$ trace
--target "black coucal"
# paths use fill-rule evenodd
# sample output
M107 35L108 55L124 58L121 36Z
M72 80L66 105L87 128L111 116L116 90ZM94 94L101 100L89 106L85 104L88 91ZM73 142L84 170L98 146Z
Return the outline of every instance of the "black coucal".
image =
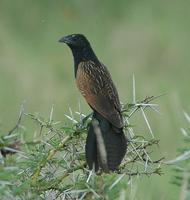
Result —
M88 130L88 134L86 142L86 157L89 168L92 169L94 166L96 171L101 168L105 171L113 170L117 169L123 158L126 152L127 146L127 141L124 134L123 129L123 121L121 113L121 107L118 95L116 88L106 67L99 60L92 49L91 45L84 35L80 34L71 34L60 39L59 42L63 42L67 44L70 48L72 52L74 59L74 70L76 81L77 86L81 93L89 104L93 111L92 122L91 122ZM103 140L103 143L106 154L106 167L104 162L102 163L100 151L101 148L97 136L95 128L93 124L93 120L96 120L98 123L99 132L101 132L101 136Z

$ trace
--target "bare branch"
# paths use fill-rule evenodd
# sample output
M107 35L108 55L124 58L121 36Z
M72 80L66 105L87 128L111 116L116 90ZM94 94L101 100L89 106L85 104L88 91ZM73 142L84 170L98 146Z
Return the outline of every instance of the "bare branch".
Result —
M11 135L15 130L19 128L21 121L24 111L24 104L21 104L20 111L17 123L16 124L8 133L8 135Z

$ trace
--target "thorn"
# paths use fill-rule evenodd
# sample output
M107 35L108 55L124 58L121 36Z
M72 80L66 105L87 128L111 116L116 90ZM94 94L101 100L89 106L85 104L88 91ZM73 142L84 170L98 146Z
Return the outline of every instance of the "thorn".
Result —
M144 111L142 107L141 106L141 111L146 123L151 135L152 135L152 138L154 138L154 135L151 128L147 118Z
M136 104L136 94L135 81L135 75L133 73L133 102L132 100L133 104Z
M49 122L47 123L51 124L53 120L53 116L54 108L54 104L52 104L52 105L49 118Z

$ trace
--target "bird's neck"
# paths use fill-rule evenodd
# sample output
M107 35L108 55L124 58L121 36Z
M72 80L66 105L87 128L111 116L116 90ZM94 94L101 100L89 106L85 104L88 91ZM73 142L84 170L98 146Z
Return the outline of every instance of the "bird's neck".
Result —
M76 76L76 75L79 63L83 61L88 61L90 60L95 62L99 62L99 61L95 54L90 45L89 46L82 48L71 48L74 59L74 66L75 78Z

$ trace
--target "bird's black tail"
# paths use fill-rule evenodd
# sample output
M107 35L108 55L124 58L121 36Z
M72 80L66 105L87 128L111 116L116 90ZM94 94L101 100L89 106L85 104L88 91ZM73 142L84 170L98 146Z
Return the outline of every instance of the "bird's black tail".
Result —
M90 124L88 131L88 134L86 142L86 158L89 168L92 169L94 165L96 171L100 168L105 171L118 169L117 168L125 155L127 148L127 141L122 128L121 129L114 127L111 123L98 113L94 112L93 114L92 121ZM101 152L102 150L102 146L104 146L103 149L105 149L106 155L106 166L103 162L101 158L102 158ZM101 139L102 137L103 144L99 142L99 137L97 132L101 133ZM97 131L93 123L93 121L98 121Z

